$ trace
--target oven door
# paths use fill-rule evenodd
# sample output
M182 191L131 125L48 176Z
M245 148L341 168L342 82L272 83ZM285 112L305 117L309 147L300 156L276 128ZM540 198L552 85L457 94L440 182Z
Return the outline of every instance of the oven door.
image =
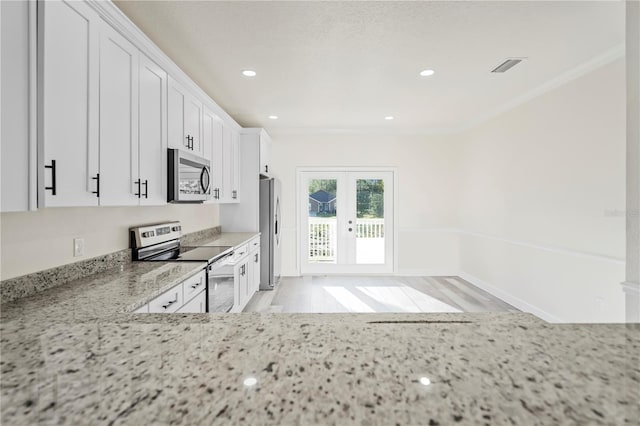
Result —
M176 149L169 149L168 162L168 202L201 202L209 199L210 189L210 162L204 158Z
M208 312L227 313L234 307L235 299L234 272L233 266L221 261L208 266Z

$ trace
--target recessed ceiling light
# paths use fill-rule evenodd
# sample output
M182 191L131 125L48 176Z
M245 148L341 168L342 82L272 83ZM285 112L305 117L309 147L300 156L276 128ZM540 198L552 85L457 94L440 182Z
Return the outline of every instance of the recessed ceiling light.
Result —
M243 70L242 73L245 76L250 77L254 77L258 74L255 71L251 70Z
M435 72L434 70L430 69L425 69L420 72L419 75L425 77L433 75Z
M271 115L267 117L272 120L277 120L279 117L275 115Z
M392 116L385 116L384 119L387 120L392 120L395 118Z
M431 383L430 379L427 377L420 377L419 381L420 383L421 384L425 386L429 386Z

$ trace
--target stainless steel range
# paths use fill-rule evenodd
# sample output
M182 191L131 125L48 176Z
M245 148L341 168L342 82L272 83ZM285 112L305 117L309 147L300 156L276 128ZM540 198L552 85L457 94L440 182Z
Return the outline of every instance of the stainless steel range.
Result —
M182 230L180 222L167 222L130 228L130 242L132 250L132 257L134 261L163 261L206 262L207 274L207 312L227 312L233 308L234 296L233 280L219 280L219 270L225 266L229 257L233 255L233 247L225 246L185 246L181 245Z

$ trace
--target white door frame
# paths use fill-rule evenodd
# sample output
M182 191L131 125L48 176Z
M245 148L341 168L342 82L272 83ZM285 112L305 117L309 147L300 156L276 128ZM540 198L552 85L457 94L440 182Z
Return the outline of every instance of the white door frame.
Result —
M391 172L393 181L393 198L390 206L393 210L393 215L392 219L393 227L392 260L390 263L390 269L380 272L363 274L362 272L336 271L335 273L321 272L322 275L336 274L345 275L377 275L384 274L393 275L398 268L398 228L399 213L398 215L399 195L398 172L396 167L383 166L379 167L361 167L363 166L349 167L343 166L335 167L301 166L303 167L296 167L296 230L297 234L296 245L296 258L297 268L299 275L303 275L302 270L302 250L304 239L301 229L302 217L306 212L301 211L301 200L299 199L303 183L303 172L309 172L320 173L324 172L331 173L340 173L351 172L355 173L384 172ZM314 273L307 273L307 275L314 275Z

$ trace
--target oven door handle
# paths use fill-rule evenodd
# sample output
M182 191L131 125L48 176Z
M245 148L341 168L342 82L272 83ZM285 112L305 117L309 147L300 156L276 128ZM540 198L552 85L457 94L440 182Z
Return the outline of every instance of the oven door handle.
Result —
M204 194L207 194L210 184L210 175L208 170L207 167L203 167L202 170L200 177L200 183ZM206 185L205 182L205 174L206 176Z

